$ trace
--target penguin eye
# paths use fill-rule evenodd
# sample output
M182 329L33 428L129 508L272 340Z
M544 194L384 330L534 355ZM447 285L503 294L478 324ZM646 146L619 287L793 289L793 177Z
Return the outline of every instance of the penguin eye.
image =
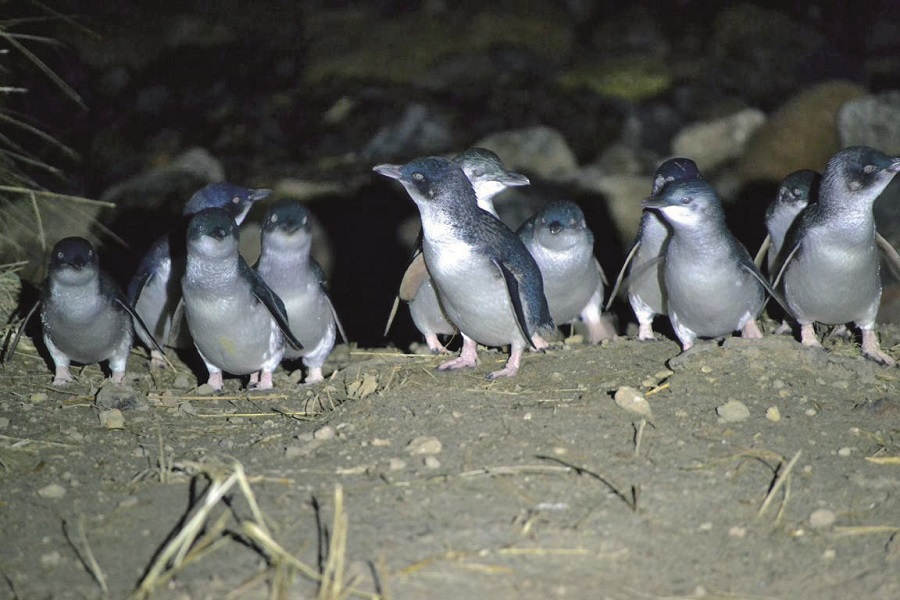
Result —
M873 173L876 169L875 165L866 165L863 169L863 173L869 174Z
M307 223L307 218L308 217L304 216L300 224L305 226Z
M691 203L693 199L689 196L685 196L680 199L680 203L683 205L687 205Z
M64 253L61 251L60 250L57 254L57 258L58 260L62 260L64 257Z
M477 169L473 171L473 176L476 177L481 177L484 175L484 171L480 169Z
M412 174L412 179L419 182L423 181L425 178L423 174L419 172L416 172Z
M88 250L88 257L93 258L93 250Z
M273 223L275 223L279 221L278 216L277 214L273 214L270 218L270 222Z
M238 196L234 196L231 201L234 204L239 204L240 202L240 197Z

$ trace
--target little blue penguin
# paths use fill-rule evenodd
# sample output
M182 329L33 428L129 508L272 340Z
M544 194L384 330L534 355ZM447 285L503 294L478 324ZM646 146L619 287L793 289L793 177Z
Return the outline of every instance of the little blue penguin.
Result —
M814 322L832 325L854 322L862 330L862 355L884 364L893 365L897 361L881 350L874 327L882 290L873 209L873 204L900 169L900 158L892 158L870 147L852 146L840 151L830 158L823 173L817 202L811 203L799 216L787 235L781 254L782 258L776 284L782 291L789 308L800 324L802 345L821 348L814 329Z
M238 375L250 375L250 386L259 389L272 388L272 374L284 355L284 340L299 350L303 346L291 332L285 306L281 300L239 254L238 226L230 213L223 208L206 208L195 214L189 221L186 237L186 264L182 282L184 316L195 345L209 372L208 384L216 391L222 389L222 371Z
M414 324L423 335L430 350L435 353L447 352L438 339L438 335L453 335L457 329L449 323L439 302L431 281L427 273L419 244L401 283L398 300L407 301ZM457 155L453 161L459 165L468 178L475 192L478 207L499 218L492 202L495 196L509 187L525 186L530 183L526 176L506 170L498 156L493 152L483 148L473 147ZM385 332L389 329L397 306L396 300Z
M615 331L600 317L604 293L605 276L601 267L593 254L594 240L593 234L586 224L583 212L577 204L569 201L557 201L550 204L523 224L516 233L534 258L542 274L544 289L552 319L558 325L572 321L580 316L588 328L588 341L593 344L615 336Z
M488 374L489 379L514 376L519 369L522 353L527 346L544 349L547 345L539 333L555 329L547 305L540 272L534 260L517 236L497 218L478 207L474 188L460 167L446 158L428 157L415 160L403 166L381 165L374 167L375 172L400 181L420 211L423 231L422 251L425 263L446 314L463 335L463 347L460 356L439 366L441 370L476 366L477 362L477 343L492 346L511 345L511 355L504 368Z
M185 244L185 230L190 216L206 208L217 207L225 209L238 225L242 222L255 201L265 198L271 193L269 189L249 189L223 182L208 184L193 194L183 209L183 217L177 226L154 243L143 258L128 288L128 297L131 304L152 333L152 341L138 329L138 335L142 342L151 349L152 364L158 367L163 360L161 354L154 349L154 345L182 347L189 344L179 323L173 323L173 317L181 296L180 283L184 270Z
M762 336L756 320L764 305L766 287L747 250L728 230L720 200L711 186L701 179L668 183L656 197L644 200L644 207L658 212L673 229L665 251L663 269L669 319L684 351L690 349L697 338L716 338L725 336L736 330L741 330L744 337L757 338Z
M108 275L100 270L97 256L91 243L81 237L67 237L56 243L51 252L48 263L48 274L41 287L40 301L43 338L55 366L54 386L62 386L73 380L69 370L70 361L85 364L108 361L112 383L121 383L125 373L127 359L133 342L133 328L131 312L124 296Z
M303 346L302 350L285 347L284 359L301 358L308 371L305 382L310 383L324 380L322 366L335 344L337 329L346 342L346 337L325 288L325 275L318 263L310 255L313 234L309 211L302 203L294 200L283 200L271 205L264 218L261 236L261 254L255 269L268 285L283 301L289 321L291 331Z
M665 253L666 247L671 235L671 228L662 217L654 211L645 210L642 215L635 241L617 278L616 284L610 298L610 303L616 295L624 274L628 271L627 287L629 302L639 323L639 340L655 340L652 324L655 315L667 315L667 297L664 281L662 257ZM651 198L655 198L666 185L675 182L695 180L701 177L698 168L692 160L685 158L672 158L662 163L657 169L653 177Z
M774 269L786 235L796 218L817 195L821 176L817 171L807 170L799 170L787 175L780 185L775 198L768 206L765 213L765 222L768 235L761 248L755 261L758 267L762 266L762 255L767 254L767 266L770 277L775 277Z

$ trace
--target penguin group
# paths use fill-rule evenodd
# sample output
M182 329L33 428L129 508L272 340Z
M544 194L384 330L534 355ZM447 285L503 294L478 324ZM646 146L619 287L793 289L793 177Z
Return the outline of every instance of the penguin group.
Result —
M689 352L698 339L720 339L739 331L746 338L762 338L759 316L770 302L781 307L786 318L774 333L789 332L795 322L803 346L821 348L814 325L859 327L862 355L886 366L897 361L880 347L874 324L881 296L880 253L900 258L875 229L873 204L900 169L900 160L868 147L852 146L833 155L822 172L800 171L787 175L765 214L767 238L755 260L728 228L721 198L688 157L663 161L654 174L634 242L612 290L594 253L594 237L579 206L571 201L552 201L514 231L499 219L492 200L501 190L530 184L526 176L508 171L494 152L474 147L452 158L434 156L372 167L375 172L400 183L419 211L422 231L398 292L388 327L402 300L432 353L448 353L441 337L460 334L462 350L436 367L442 371L476 367L479 345L511 349L507 363L486 378L514 377L526 351L546 351L564 323L580 323L591 345L617 336L607 312L621 289L637 320L639 341L655 340L654 317L667 316L683 351ZM164 348L194 346L208 372L208 384L217 391L223 388L223 373L248 377L250 388L271 389L273 372L285 360L303 360L307 384L324 380L323 366L338 337L348 340L328 295L323 271L311 256L311 214L302 202L283 200L270 204L262 223L260 258L253 268L239 255L238 229L253 204L270 196L270 191L217 182L200 189L188 200L180 220L148 250L124 295L101 269L94 247L82 238L64 238L52 248L39 302L43 339L55 367L54 386L70 383L69 363L108 362L112 381L121 383L134 337L150 350L152 366L166 364Z

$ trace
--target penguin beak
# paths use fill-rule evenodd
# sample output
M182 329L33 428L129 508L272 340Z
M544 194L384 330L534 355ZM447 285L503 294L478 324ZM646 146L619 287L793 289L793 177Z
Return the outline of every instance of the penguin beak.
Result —
M900 172L900 157L896 158L894 158L892 163L891 164L886 170L894 173Z
M651 197L649 197L642 200L641 204L643 209L659 209L665 207L667 203L658 199Z
M558 221L552 221L548 226L549 231L555 235L561 232L564 228L563 224Z
M209 236L217 240L223 240L227 235L225 228L221 227L216 227L210 232Z
M266 198L270 196L273 190L269 189L262 188L260 189L254 189L248 198L251 202L255 202Z
M398 180L402 178L401 165L387 164L373 166L373 171L387 177Z
M513 187L530 185L530 181L528 177L519 173L509 172L504 176L497 179L498 182L508 187Z

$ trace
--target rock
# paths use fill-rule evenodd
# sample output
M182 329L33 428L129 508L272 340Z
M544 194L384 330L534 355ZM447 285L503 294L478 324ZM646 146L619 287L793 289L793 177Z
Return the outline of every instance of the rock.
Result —
M66 488L58 484L54 483L46 486L38 490L37 493L40 497L51 499L59 499L65 496L67 492Z
M604 197L609 215L620 238L629 244L635 238L642 214L641 200L648 196L651 190L651 177L634 175L609 175L602 172L598 167L591 165L578 170L575 176L575 183L584 190L600 194Z
M791 98L771 114L767 122L757 129L748 142L744 153L739 162L738 170L743 182L765 181L780 182L787 174L800 169L811 169L821 171L829 158L839 149L836 123L837 113L844 104L865 94L865 89L857 84L845 81L832 81L806 88Z
M870 146L893 156L900 154L900 91L893 91L880 94L865 96L847 102L839 111L837 117L838 134L841 147L856 145Z
M327 425L314 431L313 435L313 439L316 440L321 441L333 439L335 436L335 430L331 426Z
M9 418L5 417L0 417L0 430L4 430L8 428L10 423L10 422Z
M406 449L409 454L414 455L432 455L439 454L442 450L442 443L438 438L431 436L419 436L410 441Z
M766 418L773 422L778 422L781 420L781 416L780 411L777 406L770 406L766 411Z
M176 214L180 214L182 206L193 193L206 184L225 180L224 166L204 148L195 147L187 150L161 166L150 169L131 178L110 187L101 194L101 200L117 204L119 210L131 208L147 211L167 207L173 207Z
M812 529L822 529L830 527L836 522L836 516L834 512L828 509L818 509L812 512L809 517L809 524Z
M48 395L43 392L35 392L30 397L30 402L34 404L39 404L44 402L48 399Z
M423 463L426 468L431 469L435 469L440 468L441 464L439 460L434 456L430 455L425 457Z
M125 420L123 414L119 409L115 408L99 412L99 418L101 425L108 429L124 429Z
M724 117L708 121L689 124L678 132L672 141L671 151L674 156L690 157L697 165L701 173L709 173L717 169L724 163L736 159L742 155L748 139L766 120L765 114L758 109L749 108Z
M125 385L119 385L106 381L95 396L95 403L98 409L103 410L115 409L122 410L146 410L148 405L144 395L136 391L132 387Z
M199 396L205 396L217 394L215 390L212 386L207 383L205 383L198 386L195 390L195 394Z
M398 120L381 128L359 153L362 161L375 163L401 159L406 160L416 156L437 154L451 149L455 143L447 116L421 104L410 104Z
M727 422L740 422L748 419L750 415L750 411L742 402L735 400L730 400L724 404L717 407L716 412L718 416Z
M619 407L647 418L652 418L651 408L649 403L639 391L631 387L623 386L617 389L614 395L614 401Z
M749 104L764 107L766 102L778 101L797 88L801 76L814 81L817 75L809 72L811 59L816 52L825 47L828 41L823 35L788 16L787 11L765 9L749 2L722 7L716 16L710 36L709 45L713 67L712 71L719 86L737 91Z
M488 135L474 144L495 151L507 169L522 172L542 179L554 181L566 181L572 177L578 166L576 157L560 132L552 128L544 126L537 126L523 129L504 131Z

